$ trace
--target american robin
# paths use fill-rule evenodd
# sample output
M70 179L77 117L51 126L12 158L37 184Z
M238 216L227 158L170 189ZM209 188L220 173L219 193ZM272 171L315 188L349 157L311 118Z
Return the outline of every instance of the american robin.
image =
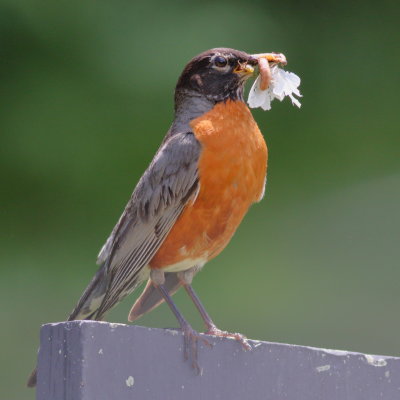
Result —
M279 58L270 53L252 55L229 48L217 48L199 54L186 65L177 83L175 93L175 118L152 162L139 181L122 215L98 256L99 269L86 289L68 320L102 320L107 312L142 283L147 280L147 285L129 313L129 321L133 321L165 301L176 316L184 335L185 358L191 357L193 365L197 367L197 341L205 337L196 333L178 310L171 297L182 285L193 301L206 325L208 334L233 337L248 347L245 337L236 333L231 334L218 329L202 305L191 285L193 277L210 260L219 254L229 242L250 206L262 199L266 180L267 148L265 141L243 98L244 85L260 61L260 71L267 80L269 75L264 60L280 62ZM36 370L29 379L28 386L36 385Z

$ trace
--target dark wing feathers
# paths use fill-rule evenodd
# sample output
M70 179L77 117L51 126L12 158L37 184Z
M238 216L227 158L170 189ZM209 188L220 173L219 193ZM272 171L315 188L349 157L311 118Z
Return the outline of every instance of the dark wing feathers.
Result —
M162 243L189 200L195 196L199 186L197 169L200 152L200 144L192 133L184 133L171 136L163 144L136 187L120 219L99 254L97 263L101 265L101 276L108 281L99 307L94 315L95 319L100 319L104 313L120 301L136 287L141 281L139 277L142 268L146 266ZM93 296L85 291L77 307L85 308L89 314L90 305ZM79 315L80 310L74 310L73 315ZM92 288L91 292L100 293Z

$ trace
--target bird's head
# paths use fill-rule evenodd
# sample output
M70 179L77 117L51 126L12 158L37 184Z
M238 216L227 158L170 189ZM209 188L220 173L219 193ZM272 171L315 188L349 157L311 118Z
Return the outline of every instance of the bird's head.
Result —
M214 103L229 100L243 100L243 94L244 84L249 77L253 74L254 68L258 63L258 59L244 52L227 48L216 48L204 52L193 58L185 67L177 83L175 95L177 102L181 96L193 94L197 96L201 96Z
M193 58L185 67L178 81L175 92L175 100L176 104L180 102L189 96L201 97L213 103L225 101L229 99L234 100L243 100L244 85L248 78L252 76L256 67L258 65L262 83L265 89L268 87L270 76L269 68L264 68L265 64L286 64L286 59L284 55L280 53L263 53L250 55L245 52L228 48L215 48L206 51Z

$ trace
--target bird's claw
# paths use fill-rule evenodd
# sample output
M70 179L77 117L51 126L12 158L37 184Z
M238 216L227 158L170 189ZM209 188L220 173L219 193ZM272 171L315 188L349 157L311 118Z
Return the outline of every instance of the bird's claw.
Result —
M184 360L186 361L190 359L192 367L195 369L197 374L201 374L201 369L198 363L198 342L201 341L207 346L212 347L212 343L207 340L204 336L193 329L189 324L181 328L184 336Z
M210 327L205 333L209 335L220 337L231 338L241 343L242 347L246 350L251 350L252 348L248 341L247 337L242 334L238 333L233 333L221 330L214 326L215 327Z

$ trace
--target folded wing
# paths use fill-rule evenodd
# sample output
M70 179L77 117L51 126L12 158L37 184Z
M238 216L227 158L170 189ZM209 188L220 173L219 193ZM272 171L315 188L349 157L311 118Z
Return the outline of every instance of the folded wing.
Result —
M199 187L197 166L200 153L200 144L191 132L172 135L165 140L149 167L140 180L120 219L99 254L97 263L101 265L99 270L85 291L69 319L101 319L106 312L134 290L136 286L148 278L145 268L165 239L177 219L185 207L195 196Z

